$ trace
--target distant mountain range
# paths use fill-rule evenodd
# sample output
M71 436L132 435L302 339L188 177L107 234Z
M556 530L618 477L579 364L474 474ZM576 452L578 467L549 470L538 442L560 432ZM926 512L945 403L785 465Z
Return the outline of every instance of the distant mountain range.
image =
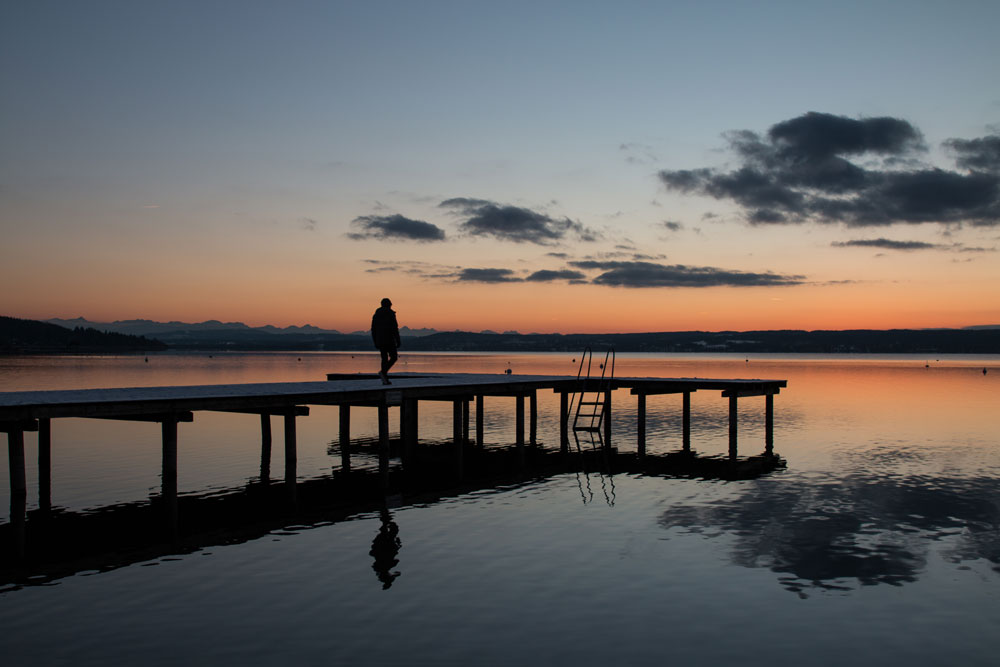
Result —
M699 331L608 334L522 334L512 331L501 333L401 329L403 351L464 351L503 352L554 351L577 352L588 346L596 350L614 347L618 352L733 353L890 353L932 354L957 353L1000 354L1000 325L983 325L958 329L807 331L800 330L703 332ZM372 343L368 331L344 333L308 325L282 328L271 326L252 327L239 322L226 323L214 320L196 323L132 320L103 323L77 319L51 319L48 323L76 330L89 329L154 338L177 350L372 350Z
M179 337L189 338L194 334L228 332L238 334L252 332L271 335L312 335L325 334L344 335L368 335L368 331L357 331L350 334L345 334L337 330L324 329L308 324L301 326L290 326L281 328L270 325L252 327L241 322L222 322L218 320L212 320L196 323L189 323L177 321L163 322L141 319L101 322L89 321L82 317L71 319L52 318L45 322L69 328L83 327L109 332L148 336L155 336L161 339ZM411 329L405 326L400 328L401 336L416 337L437 333L436 329Z

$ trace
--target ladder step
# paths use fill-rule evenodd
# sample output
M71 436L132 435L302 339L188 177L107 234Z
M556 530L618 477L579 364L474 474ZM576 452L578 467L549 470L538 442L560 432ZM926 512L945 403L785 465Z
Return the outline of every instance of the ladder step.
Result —
M604 405L604 401L582 401L577 405Z
M597 432L601 431L601 427L597 426L573 426L574 430L579 431L592 431Z

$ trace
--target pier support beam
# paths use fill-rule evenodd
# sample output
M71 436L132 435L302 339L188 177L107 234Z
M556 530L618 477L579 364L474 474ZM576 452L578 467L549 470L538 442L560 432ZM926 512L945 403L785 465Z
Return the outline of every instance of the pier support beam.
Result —
M341 462L342 470L349 471L351 466L350 455L350 423L351 419L350 412L352 407L348 404L341 404L339 407L339 444L341 456Z
M162 448L161 496L164 502L166 526L172 539L176 539L178 532L177 479L177 428L178 420L168 418L161 421Z
M453 400L453 438L457 470L457 474L460 480L463 473L464 438L463 429L463 400Z
M384 400L377 406L378 414L378 426L379 442L378 449L379 471L384 485L388 484L390 444L389 431L388 404Z
M260 413L261 427L261 451L260 474L260 481L264 484L268 484L270 480L270 468L272 449L272 440L271 415L267 413Z
M637 397L638 401L637 408L637 453L639 457L645 456L646 450L646 395L641 393Z
M770 393L765 396L765 452L768 456L773 454L773 402L774 395Z
M463 425L462 430L463 445L469 441L470 431L470 400L462 400L462 421Z
M612 393L610 390L604 392L604 422L603 426L604 432L605 447L611 449L611 430L612 408Z
M39 508L44 512L49 512L51 508L51 420L47 418L38 419L39 429L38 434L38 473L39 483L38 496Z
M524 459L525 432L524 395L518 394L515 398L515 438L519 461L523 463Z
M568 431L569 413L569 402L568 393L560 391L559 425L560 431L560 449L561 453L568 453L569 449Z
M286 498L290 503L294 504L296 500L297 454L295 411L293 410L284 414L285 475Z
M480 394L476 396L476 413L475 417L476 425L476 446L480 448L484 448L484 396Z
M729 455L730 459L735 459L737 455L737 429L738 431L737 417L738 413L737 406L738 396L734 393L729 396Z
M26 541L26 501L27 495L23 430L15 425L7 430L10 488L10 520L13 533L13 546L14 556L19 560L24 558Z
M683 392L682 415L682 445L683 451L690 453L691 449L691 392Z
M537 443L537 430L538 412L537 391L532 391L529 397L529 442L531 446L535 446Z

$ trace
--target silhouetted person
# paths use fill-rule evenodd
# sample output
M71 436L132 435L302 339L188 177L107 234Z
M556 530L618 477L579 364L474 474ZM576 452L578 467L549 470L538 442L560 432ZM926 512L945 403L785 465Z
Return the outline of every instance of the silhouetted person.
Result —
M400 336L395 312L391 308L392 302L387 298L383 298L380 306L373 315L371 329L372 339L381 356L381 367L380 374L383 384L391 384L387 376L389 370L398 358L397 349L400 345Z
M402 544L398 536L399 530L387 508L383 508L380 512L381 525L378 533L373 541L370 554L375 559L372 567L385 590L391 586L395 578L400 577L400 572L393 572L392 568L399 563L397 556Z

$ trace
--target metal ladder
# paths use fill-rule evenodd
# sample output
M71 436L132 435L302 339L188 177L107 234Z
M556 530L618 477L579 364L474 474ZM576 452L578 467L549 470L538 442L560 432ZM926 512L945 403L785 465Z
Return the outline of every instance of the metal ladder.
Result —
M589 346L584 349L577 375L577 389L570 402L569 411L573 412L575 402L575 411L573 425L574 432L583 431L596 432L600 438L605 417L605 409L604 396L605 392L610 391L614 375L615 357L614 347L607 349L604 362L600 364L601 374L598 380L596 389L590 389L593 352ZM586 376L582 375L586 363Z

